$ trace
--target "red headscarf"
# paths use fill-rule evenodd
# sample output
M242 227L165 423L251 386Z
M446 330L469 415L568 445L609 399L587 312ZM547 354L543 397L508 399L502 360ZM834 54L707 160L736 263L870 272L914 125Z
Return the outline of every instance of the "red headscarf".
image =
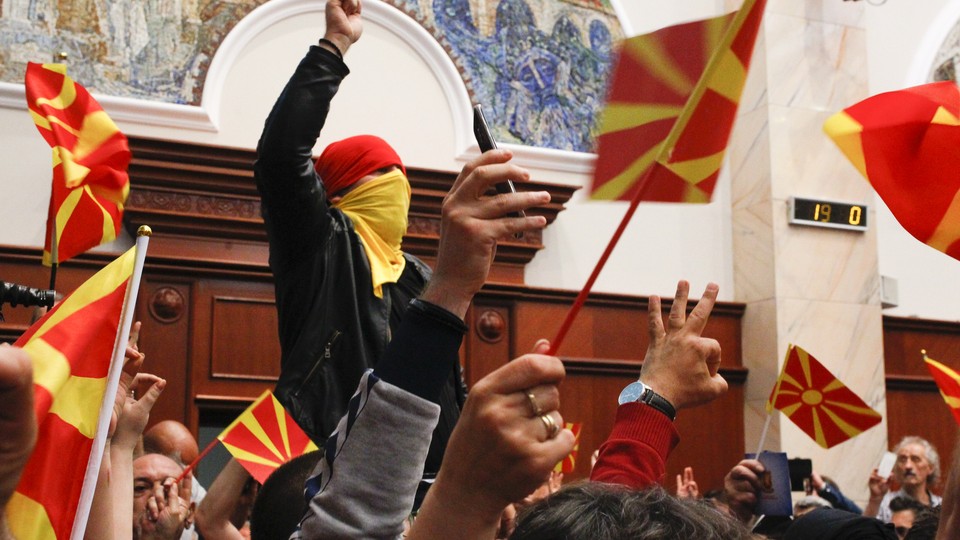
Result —
M372 135L359 135L329 144L316 161L315 168L324 185L328 198L349 187L365 176L385 167L398 166L406 176L406 171L397 153L385 140Z

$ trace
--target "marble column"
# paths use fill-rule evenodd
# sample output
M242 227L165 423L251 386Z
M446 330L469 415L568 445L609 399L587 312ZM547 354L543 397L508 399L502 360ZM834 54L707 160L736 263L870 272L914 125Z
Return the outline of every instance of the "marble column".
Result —
M732 224L736 300L747 303L743 327L743 359L750 372L746 390L745 443L748 453L756 450L767 415L764 405L782 366L789 343L805 348L866 402L885 416L885 399L881 309L873 190L822 131L822 124L831 114L868 96L864 3L835 0L769 0L730 148ZM826 451L820 447L782 414L774 413L764 448L812 459L816 471L834 478L846 493L861 503L866 500L868 475L887 446L886 422ZM868 204L868 228L864 233L788 225L788 199L792 196ZM731 10L741 2L728 0Z

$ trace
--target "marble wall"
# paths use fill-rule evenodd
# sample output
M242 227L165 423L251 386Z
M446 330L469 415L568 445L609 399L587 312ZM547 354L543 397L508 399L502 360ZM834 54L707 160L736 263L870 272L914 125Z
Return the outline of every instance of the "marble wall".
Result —
M823 133L821 127L829 115L868 96L863 4L828 0L770 0L730 150L734 260L735 298L748 304L744 325L744 364L750 369L745 416L747 450L756 450L767 415L765 405L790 343L803 347L872 407L885 415L883 357L876 226L860 232L797 226L788 224L788 201L791 196L873 204L872 190ZM792 457L812 458L815 470L832 477L856 500L866 500L866 480L887 445L885 422L827 451L821 448L780 413L773 414L764 449L785 451ZM872 207L867 220L876 218Z

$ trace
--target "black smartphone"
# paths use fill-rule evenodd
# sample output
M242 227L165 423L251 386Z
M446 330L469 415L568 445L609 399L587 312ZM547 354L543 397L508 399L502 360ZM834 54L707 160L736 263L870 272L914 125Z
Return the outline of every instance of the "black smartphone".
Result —
M812 475L812 460L799 458L788 460L788 466L791 485L791 491L804 491L807 483Z
M473 106L473 130L480 149L483 152L497 148L497 144L490 131L486 121L480 103ZM512 181L508 179L506 182L500 183L495 186L499 193L516 193L516 189ZM523 210L512 214L519 217L525 217Z

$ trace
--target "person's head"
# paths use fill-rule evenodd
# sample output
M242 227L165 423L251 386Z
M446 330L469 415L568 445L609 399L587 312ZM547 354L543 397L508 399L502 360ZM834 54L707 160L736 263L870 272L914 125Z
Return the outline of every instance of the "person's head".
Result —
M803 515L818 508L831 508L832 506L829 501L815 495L808 495L801 498L794 503L794 516L798 517Z
M251 540L287 540L300 522L306 512L307 504L304 498L304 489L307 478L314 469L322 456L322 451L311 451L295 458L277 468L266 480L258 492L250 517Z
M315 168L323 183L328 199L334 203L352 190L388 172L398 169L406 176L406 170L396 151L385 140L372 135L358 135L329 144L315 162Z
M188 428L183 424L174 420L165 420L159 422L143 433L144 452L162 454L168 456L175 456L183 463L188 464L193 462L199 454L198 443Z
M148 500L157 492L162 490L166 495L167 491L163 487L165 482L169 479L175 479L183 472L184 466L168 456L154 453L148 453L133 460L133 528L134 538L139 538L154 531L156 527L156 520L152 518L148 509ZM178 486L178 497L183 508L187 509L186 518L181 524L181 530L177 534L177 538L184 528L192 524L194 505L191 501L191 487L190 478L185 478Z
M896 534L888 525L875 518L863 516L846 511L832 508L818 508L796 519L787 529L783 536L783 540L896 540Z
M659 488L638 491L615 485L592 482L573 483L525 510L519 516L511 540L544 540L558 538L570 540L611 540L625 538L639 540L693 538L705 540L722 539L748 539L750 533L738 522L714 509L711 505L690 499L677 499Z
M898 455L894 471L895 479L909 491L916 489L925 489L930 486L935 485L940 475L940 463L939 456L934 446L924 439L914 436L908 436L903 438L893 451Z
M891 513L891 522L894 526L899 538L903 538L913 525L916 517L926 506L913 499L908 497L895 497L890 501L889 506Z
M940 519L941 507L938 506L934 507L924 507L917 515L913 522L912 526L903 538L903 540L935 540Z

